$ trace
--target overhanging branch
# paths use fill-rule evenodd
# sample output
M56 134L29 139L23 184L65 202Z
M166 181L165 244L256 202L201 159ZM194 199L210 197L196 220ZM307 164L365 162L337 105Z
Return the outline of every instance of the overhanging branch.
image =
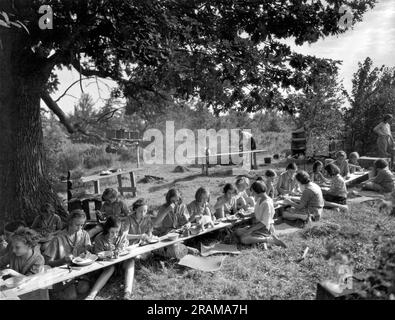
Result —
M50 96L47 92L43 92L41 95L41 99L45 102L48 107L59 119L60 123L62 123L70 134L80 133L86 136L95 138L96 139L103 142L108 142L109 140L104 138L99 135L87 132L86 130L82 128L77 124L74 125L70 123L69 119L68 118L58 105Z
M75 133L76 131L74 127L69 121L66 115L65 114L58 105L50 96L48 92L44 92L41 94L41 98L52 112L58 117L60 122L64 125L68 132L71 134Z

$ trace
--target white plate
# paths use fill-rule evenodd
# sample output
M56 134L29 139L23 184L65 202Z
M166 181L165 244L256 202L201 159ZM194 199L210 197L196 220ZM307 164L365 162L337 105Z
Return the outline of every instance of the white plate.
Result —
M125 250L120 252L119 251L119 256L124 256L129 254L131 252L127 250Z
M73 264L80 266L87 266L91 264L97 260L98 258L98 256L96 255L91 255L87 258L78 258L80 257L75 258L72 260Z

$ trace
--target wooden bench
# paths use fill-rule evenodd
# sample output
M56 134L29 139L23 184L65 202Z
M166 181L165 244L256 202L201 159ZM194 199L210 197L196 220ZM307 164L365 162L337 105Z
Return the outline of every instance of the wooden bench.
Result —
M94 186L94 190L95 194L99 194L101 193L100 186L100 180L101 180L113 177L117 177L118 181L118 190L122 196L126 192L131 192L134 198L136 196L137 188L136 186L135 175L134 173L137 171L142 170L142 168L133 168L135 169L131 169L123 171L116 172L106 175L101 175L99 174L85 177L81 177L81 181L84 183L91 182L93 182ZM125 175L123 174L129 174L130 176L131 187L123 187L122 182L122 175Z
M228 157L234 155L239 155L246 154L250 155L260 153L267 153L267 150L253 150L249 151L244 151L236 152L224 153L212 155L208 155L196 157L194 157L202 167L202 174L205 174L207 177L209 174L209 166L214 163L217 164L218 160L217 162L218 157L226 156ZM211 161L209 160L215 157L215 161ZM252 157L250 157L250 161L252 161Z

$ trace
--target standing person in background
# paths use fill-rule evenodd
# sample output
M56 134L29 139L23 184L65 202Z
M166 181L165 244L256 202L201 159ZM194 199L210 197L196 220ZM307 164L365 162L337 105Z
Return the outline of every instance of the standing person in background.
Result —
M392 114L388 114L384 116L383 121L376 126L373 130L378 136L377 142L378 152L378 156L380 157L387 158L392 157L392 149L394 145L394 142L391 131L391 126L393 118Z

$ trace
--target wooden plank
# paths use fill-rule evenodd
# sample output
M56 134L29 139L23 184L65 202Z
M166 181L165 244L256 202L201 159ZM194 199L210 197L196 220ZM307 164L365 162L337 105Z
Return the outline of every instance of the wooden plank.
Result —
M138 143L136 150L137 148L137 168L140 168L140 147Z
M213 154L201 156L196 157L189 157L186 159L202 159L214 157L223 156L235 155L242 154L260 153L265 153L269 151L265 150L252 150L250 151L235 152L229 153Z
M130 171L130 175L131 187L130 192L132 192L133 197L136 197L136 183L135 178L133 170L131 173Z
M97 180L93 181L94 185L94 192L97 194L101 193L100 192L100 180Z
M362 174L349 174L350 178L345 181L346 182L346 186L350 186L361 183L365 181L369 180L369 172L365 172L365 173L361 175Z
M100 180L117 176L120 174L124 174L132 172L140 171L144 169L145 168L134 168L132 169L123 171L112 173L108 175L100 175L100 174L83 177L81 177L81 180L83 183L90 182L97 180Z
M123 197L123 193L122 180L122 175L120 174L117 175L118 185L118 190Z
M128 192L136 193L135 192L137 191L136 187L122 187L122 191L123 193ZM118 190L120 190L119 188Z
M180 238L173 241L161 241L157 243L139 247L130 246L133 248L127 255L108 261L97 261L88 266L82 267L74 267L70 272L66 267L66 265L50 269L43 273L30 276L19 286L15 288L0 291L3 297L14 297L40 289L46 288L55 284L72 279L76 278L85 274L111 266L149 252L178 243L215 231L235 225L239 223L247 221L251 219L251 217L245 217L232 223L228 222L221 222L212 228L206 229L198 234Z

